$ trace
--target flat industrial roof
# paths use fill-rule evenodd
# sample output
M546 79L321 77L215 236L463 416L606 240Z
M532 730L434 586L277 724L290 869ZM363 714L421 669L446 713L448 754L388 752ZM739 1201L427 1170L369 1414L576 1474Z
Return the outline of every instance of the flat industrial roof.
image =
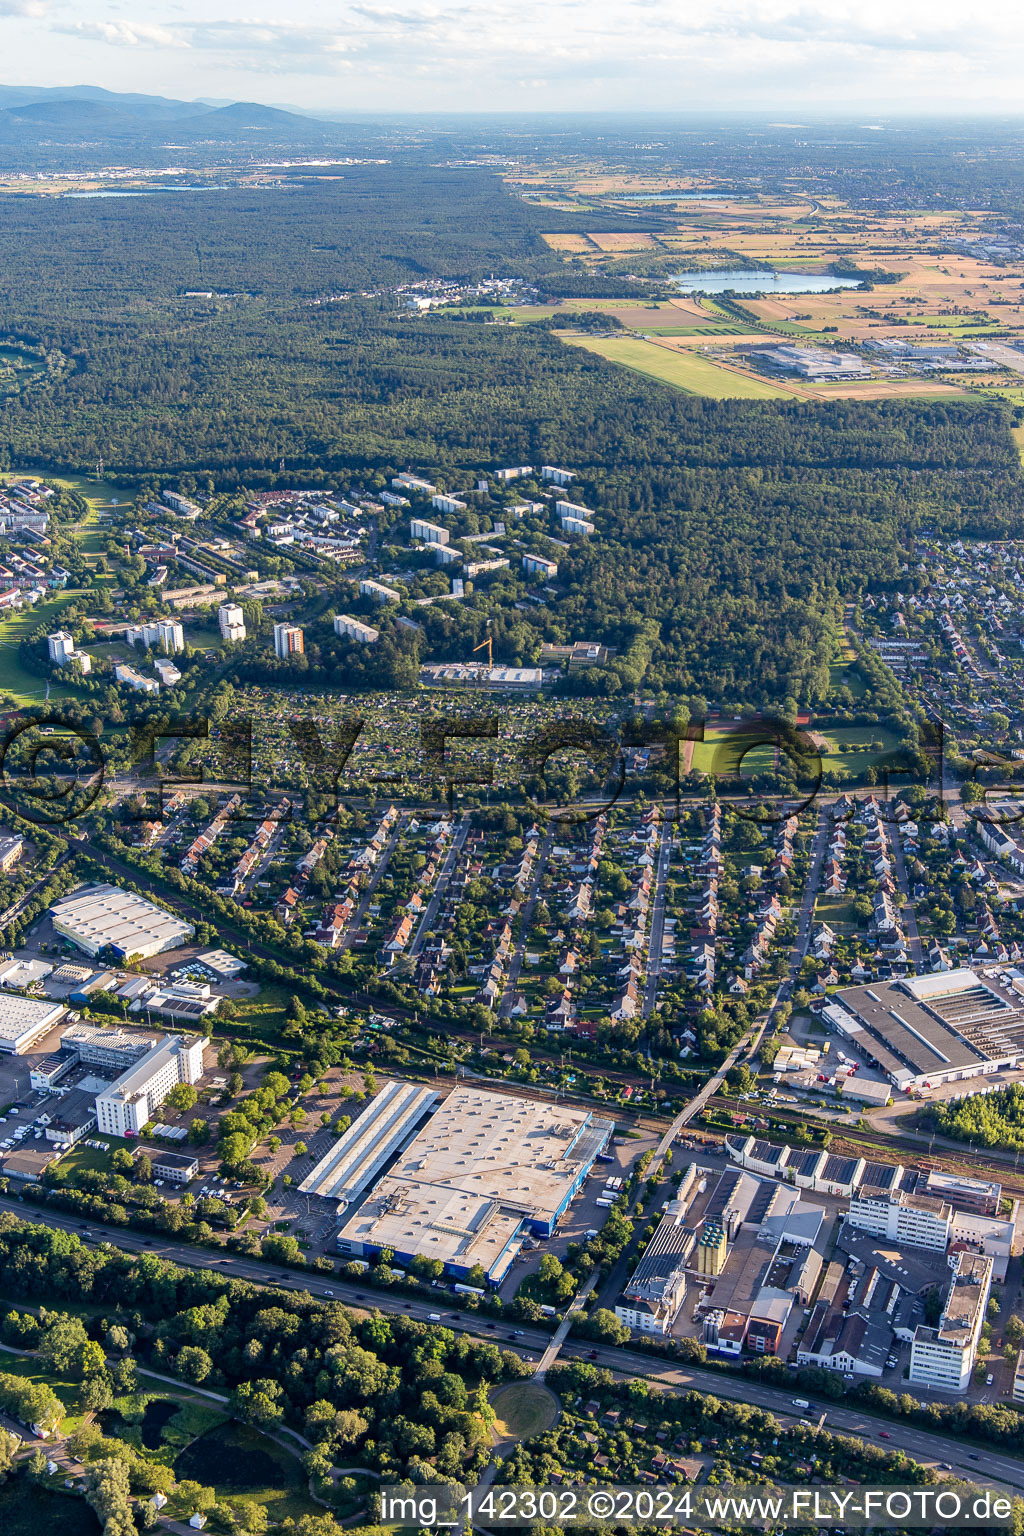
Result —
M838 1000L863 1025L863 1034L855 1036L858 1044L894 1075L927 1076L930 1072L938 1075L978 1066L987 1058L986 1053L970 1043L934 1011L934 1000L930 999L927 1007L904 990L897 982L875 982L870 986L864 985L843 990L836 995Z
M132 892L110 885L101 884L77 891L55 902L50 909L53 919L69 937L81 941L86 948L99 949L109 944L126 954L158 943L165 949L186 942L193 932L190 925Z
M526 1219L553 1222L580 1177L606 1141L613 1123L567 1106L487 1092L462 1086L453 1090L414 1138L404 1146L392 1167L339 1233L339 1244L353 1243L422 1254L467 1269L479 1263L491 1274L513 1246Z
M491 1093L461 1086L452 1091L391 1169L393 1178L416 1182L443 1183L467 1192L499 1199L533 1216L554 1220L583 1160L592 1160L609 1135L613 1123L567 1106Z
M64 1004L28 998L0 991L0 1040L16 1044L23 1039L48 1028L60 1018L64 1011Z
M338 1201L340 1205L350 1205L373 1181L388 1162L414 1134L423 1117L436 1106L440 1097L436 1091L414 1083L387 1081L355 1121L323 1156L299 1186L300 1192Z

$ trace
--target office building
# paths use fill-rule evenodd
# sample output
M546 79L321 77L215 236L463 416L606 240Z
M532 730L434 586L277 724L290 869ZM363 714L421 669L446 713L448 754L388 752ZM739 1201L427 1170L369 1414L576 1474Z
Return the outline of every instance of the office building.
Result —
M202 1077L204 1048L209 1042L201 1036L188 1037L173 1035L165 1036L96 1098L97 1123L99 1134L126 1137L138 1135L172 1088L181 1083L194 1084Z
M62 630L49 635L47 639L49 659L56 665L65 666L75 651L75 643L71 633Z
M218 612L218 621L220 633L224 640L232 643L242 641L246 638L246 628L244 620L244 613L240 605L233 603L227 603L220 606Z
M287 659L291 656L304 653L304 636L303 631L300 627L283 623L276 623L274 627L274 645L275 653L279 659Z
M199 1162L195 1156L160 1149L146 1152L150 1158L154 1177L179 1185L187 1185L199 1173Z
M20 836L0 834L0 872L7 873L17 864L23 855L24 845L23 840Z
M961 1251L953 1260L951 1278L942 1314L937 1328L918 1325L913 1336L908 1380L913 1385L963 1395L970 1382L991 1289L993 1269L992 1258Z
M378 641L381 634L379 630L346 614L337 614L333 620L334 632L341 637L346 637L366 645Z
M190 925L139 896L111 885L101 884L83 888L57 900L49 909L55 932L68 939L86 953L93 956L108 947L122 960L132 956L144 958L181 946L191 938L194 929Z
M173 687L181 678L181 673L177 666L168 658L161 657L154 660L154 669L162 686Z
M948 1246L952 1221L952 1209L949 1203L931 1196L911 1194L903 1190L892 1192L863 1189L851 1197L847 1219L853 1227L894 1243L944 1252Z
M448 530L441 526L429 521L414 517L410 522L410 538L422 540L427 543L447 545L450 541L450 534Z
M136 691L154 694L159 693L160 685L156 678L148 678L126 663L117 663L114 669L115 680L127 684Z

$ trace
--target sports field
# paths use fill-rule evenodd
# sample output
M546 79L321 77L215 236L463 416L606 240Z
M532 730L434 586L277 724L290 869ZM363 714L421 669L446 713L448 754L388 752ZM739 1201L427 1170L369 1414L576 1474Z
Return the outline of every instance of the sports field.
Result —
M717 399L738 398L767 399L787 398L793 392L778 387L766 380L757 379L723 369L690 352L674 351L637 338L599 337L566 334L561 338L569 344L580 346L623 366L687 392Z

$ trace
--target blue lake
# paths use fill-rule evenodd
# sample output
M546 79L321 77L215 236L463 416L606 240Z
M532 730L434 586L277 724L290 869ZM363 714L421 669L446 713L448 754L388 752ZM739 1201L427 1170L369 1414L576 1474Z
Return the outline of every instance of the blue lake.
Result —
M842 288L857 288L860 280L821 273L778 272L749 270L692 271L673 274L667 279L683 292L721 293L730 290L745 294L765 293L802 294L820 293Z
M687 201L721 200L727 198L738 198L743 195L720 192L705 192L689 190L677 192L649 192L613 193L605 194L617 201L664 202L673 203Z

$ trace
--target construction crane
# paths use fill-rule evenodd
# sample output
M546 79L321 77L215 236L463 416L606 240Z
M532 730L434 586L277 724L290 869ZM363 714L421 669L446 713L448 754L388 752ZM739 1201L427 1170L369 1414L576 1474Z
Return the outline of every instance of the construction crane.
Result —
M486 625L488 632L483 641L473 648L472 655L486 648L488 653L488 666L493 668L493 643L491 634L489 633L491 621L488 618Z

